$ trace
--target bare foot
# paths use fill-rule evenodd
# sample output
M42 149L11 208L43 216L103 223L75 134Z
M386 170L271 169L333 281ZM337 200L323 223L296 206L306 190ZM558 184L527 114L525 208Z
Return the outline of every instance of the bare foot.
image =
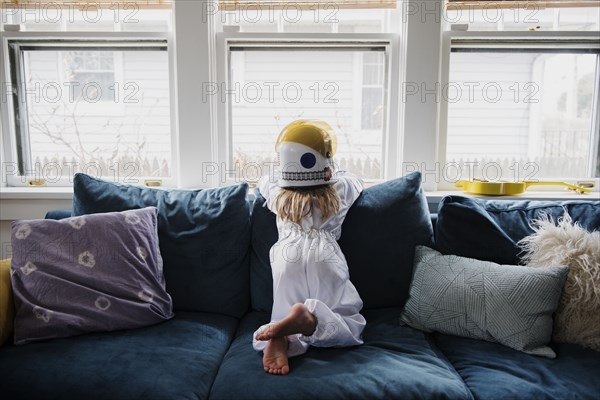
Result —
M262 332L256 335L256 339L259 340L264 341L299 333L305 336L311 336L316 329L317 321L315 317L304 304L298 303L293 305L286 317L278 322L270 326Z
M281 375L285 375L289 373L289 367L287 354L288 342L286 337L280 337L269 340L264 350L263 361L264 370L270 374Z

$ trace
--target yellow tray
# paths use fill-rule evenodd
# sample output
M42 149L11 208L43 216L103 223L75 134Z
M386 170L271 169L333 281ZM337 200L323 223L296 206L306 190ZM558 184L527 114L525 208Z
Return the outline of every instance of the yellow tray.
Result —
M456 182L455 185L457 188L461 188L468 193L482 195L515 195L524 193L528 187L536 185L550 185L566 187L580 194L591 192L590 189L560 181L519 181L515 182L503 181L492 182L488 181L474 179L476 180L461 180Z

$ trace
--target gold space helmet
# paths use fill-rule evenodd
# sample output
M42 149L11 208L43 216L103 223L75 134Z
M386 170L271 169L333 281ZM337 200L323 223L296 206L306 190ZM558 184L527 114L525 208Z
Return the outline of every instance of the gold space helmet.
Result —
M278 183L280 187L302 187L319 186L333 183L331 176L333 169L333 159L337 146L337 139L332 128L328 123L318 120L297 120L287 125L281 132L276 142L275 148L279 156L280 172Z

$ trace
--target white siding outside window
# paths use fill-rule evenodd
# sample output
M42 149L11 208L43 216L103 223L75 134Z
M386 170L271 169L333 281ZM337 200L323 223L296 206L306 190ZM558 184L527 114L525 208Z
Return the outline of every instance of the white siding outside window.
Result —
M271 50L231 51L232 78L228 86L234 92L226 98L231 107L233 163L254 162L265 166L273 161L275 140L284 126L296 119L320 119L326 121L335 129L338 140L338 152L334 159L339 168L351 171L368 180L382 179L383 144L385 109L383 92L385 69L383 51L359 50L346 50L342 48L335 50ZM364 72L363 57L369 55L382 62L369 64L372 70ZM363 73L367 74L368 89L375 89L376 93L365 96L364 77L355 78Z
M455 50L448 55L448 80L443 84L441 93L443 112L447 112L447 124L442 127L440 158L453 167L449 173L454 179L515 180L580 180L593 178L597 156L594 152L599 139L596 126L597 88L600 74L598 70L600 44L581 34L578 39L562 40L554 34L539 35L537 46L520 50L517 44L510 45L510 35L494 34L484 35L486 39L452 33L459 39L451 46Z

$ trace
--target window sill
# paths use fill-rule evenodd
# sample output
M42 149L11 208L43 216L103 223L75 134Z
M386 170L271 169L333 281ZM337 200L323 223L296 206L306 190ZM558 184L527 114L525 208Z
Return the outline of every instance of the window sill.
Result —
M73 192L73 187L0 187L0 200L15 200L19 199L38 200L42 200L65 199L72 200Z

